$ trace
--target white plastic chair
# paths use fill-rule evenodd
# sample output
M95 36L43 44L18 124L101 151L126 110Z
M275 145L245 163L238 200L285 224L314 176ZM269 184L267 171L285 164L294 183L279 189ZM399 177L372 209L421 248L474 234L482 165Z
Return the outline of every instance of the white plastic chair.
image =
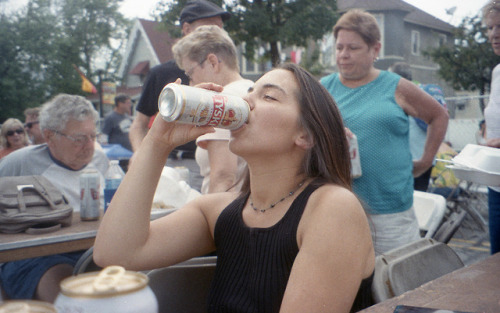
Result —
M443 220L446 210L446 200L443 196L436 194L419 191L414 191L414 200L413 204L415 213L418 221L419 226L421 231L425 232L425 238L432 238L438 228L441 224Z
M149 278L149 285L155 294L157 298L159 306L159 313L177 313L182 312L199 313L206 312L208 293L215 270L217 257L202 257L194 258L179 264L164 268L153 270L146 274Z
M376 257L375 272L372 287L373 298L377 303L402 294L407 291L414 289L430 281L464 266L463 262L453 250L445 244L428 238L422 238L422 239L404 246L389 251L382 255Z

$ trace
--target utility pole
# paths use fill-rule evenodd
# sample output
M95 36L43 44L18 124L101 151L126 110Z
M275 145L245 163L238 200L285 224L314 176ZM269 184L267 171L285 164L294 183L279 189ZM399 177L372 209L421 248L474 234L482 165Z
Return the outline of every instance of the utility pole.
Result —
M103 95L102 80L103 70L99 69L98 71L97 69L98 81L98 85L99 103L99 107L100 117L103 118Z

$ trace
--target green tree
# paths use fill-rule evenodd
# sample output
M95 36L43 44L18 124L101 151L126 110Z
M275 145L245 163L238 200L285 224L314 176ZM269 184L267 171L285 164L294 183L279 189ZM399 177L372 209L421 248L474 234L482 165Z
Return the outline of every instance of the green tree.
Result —
M232 0L224 2L226 10L232 13L232 18L227 21L225 27L236 44L244 43L245 50L244 55L249 59L255 59L255 52L259 49L266 49L260 61L271 60L273 66L280 63L280 49L293 46L307 46L308 40L320 40L326 32L330 31L337 19L336 0L297 0L293 1L285 0ZM175 26L179 18L180 12L186 1L182 0L173 2L163 2L159 4L156 11L160 19L172 35L180 36L180 28ZM212 1L221 5L223 1Z
M495 55L487 38L486 28L484 27L480 16L477 15L473 17L466 17L459 26L455 30L455 39L454 44L450 47L445 45L423 53L431 57L440 67L438 75L451 84L455 90L479 91L479 95L483 95L489 90L491 82L491 73L493 69L500 61L500 57ZM484 110L484 103L481 101L481 109Z
M73 65L74 64L81 68L89 78L96 78L98 70L103 71L105 79L113 79L120 60L120 50L131 24L118 11L118 7L122 0L29 0L26 7L8 16L0 15L0 50L2 57L0 61L0 123L10 116L24 119L23 112L25 108L39 105L59 93L84 94L81 88L81 80Z

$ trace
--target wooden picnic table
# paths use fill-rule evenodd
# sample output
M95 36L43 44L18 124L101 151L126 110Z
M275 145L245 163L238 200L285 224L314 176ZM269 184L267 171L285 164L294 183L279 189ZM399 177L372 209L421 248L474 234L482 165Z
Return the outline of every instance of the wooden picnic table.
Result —
M500 312L500 252L483 260L452 272L427 283L413 290L407 292L399 296L389 299L363 310L359 313L392 313L397 305L403 305L432 308L437 309L484 313L496 313Z

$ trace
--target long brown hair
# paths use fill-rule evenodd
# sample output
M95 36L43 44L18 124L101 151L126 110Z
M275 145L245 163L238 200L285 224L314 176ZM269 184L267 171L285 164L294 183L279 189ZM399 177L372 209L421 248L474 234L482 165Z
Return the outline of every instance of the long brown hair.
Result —
M309 149L303 162L303 169L306 177L323 178L328 182L335 183L351 190L351 166L349 152L349 148L341 115L335 102L330 93L321 85L317 79L304 69L299 66L292 63L288 63L280 66L281 69L287 70L293 73L299 85L299 89L297 92L297 97L301 111L300 122L314 143L312 148Z
M316 178L315 182L322 183L333 183L351 190L351 167L348 144L341 115L334 100L328 91L321 85L317 79L304 69L297 65L292 63L284 63L277 68L290 71L295 77L299 86L296 95L300 109L300 118L299 122L306 131L313 142L313 146L307 152L302 165L302 172L309 178ZM249 176L248 174L241 190L243 195L249 191Z

